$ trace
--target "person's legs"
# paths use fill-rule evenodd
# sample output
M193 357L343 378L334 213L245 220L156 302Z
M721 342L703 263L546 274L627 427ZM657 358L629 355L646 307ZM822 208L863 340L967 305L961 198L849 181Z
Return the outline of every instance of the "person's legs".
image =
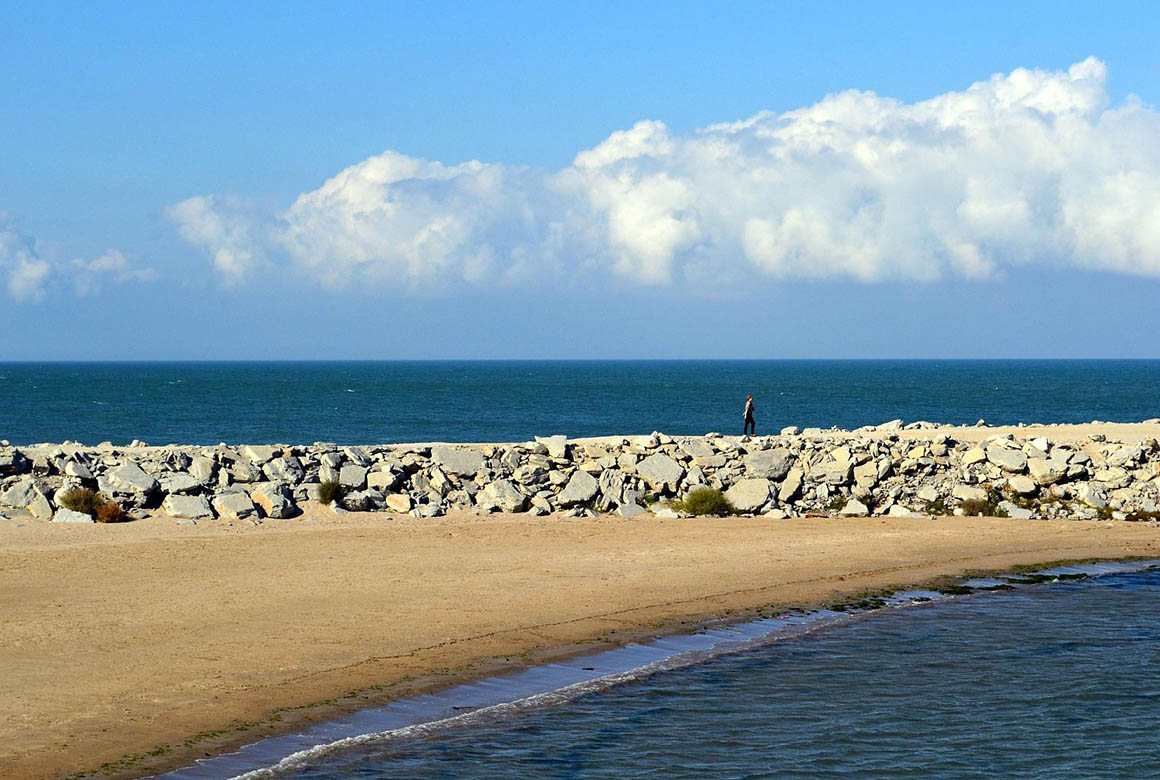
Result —
M755 435L755 420L752 418L746 418L743 430L743 435L750 435L752 430L752 435Z

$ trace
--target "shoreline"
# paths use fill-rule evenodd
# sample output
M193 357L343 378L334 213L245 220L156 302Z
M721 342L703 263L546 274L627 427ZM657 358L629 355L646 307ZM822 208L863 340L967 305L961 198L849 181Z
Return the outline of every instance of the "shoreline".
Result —
M815 605L874 589L909 587L974 571L1003 571L1064 560L1160 557L1160 530L1143 523L1000 520L983 518L675 519L582 518L460 515L422 520L360 513L336 517L322 510L311 524L292 519L250 528L181 527L147 521L119 527L42 525L0 534L0 576L17 587L3 619L27 643L44 624L36 663L64 678L50 685L18 664L4 691L10 703L37 689L46 718L36 728L34 712L6 712L2 722L27 726L0 735L0 758L16 777L66 776L170 745L170 750L104 775L134 777L187 765L198 757L411 694L663 634L688 633L700 624L747 619L764 611ZM86 662L53 640L73 635L75 647L85 647L89 627L102 634L119 627L108 659L134 658L122 667L103 667L107 682L93 681ZM395 583L363 571L389 549L402 556ZM159 636L156 623L181 605L197 615L181 630ZM98 591L56 616L79 581ZM94 582L94 572L136 574L137 583ZM149 601L111 609L107 605L140 588ZM57 730L47 701L67 683ZM156 703L133 698L151 676ZM50 584L30 570L46 567L61 575ZM198 663L195 657L218 648L214 663ZM369 588L378 592L355 605L348 602ZM216 674L220 680L199 690L195 682ZM297 655L301 669L277 668ZM319 599L318 608L302 609L306 597ZM332 614L345 596L347 615ZM202 585L207 575L223 581L216 586ZM271 628L296 638L288 645ZM210 593L188 593L192 582Z

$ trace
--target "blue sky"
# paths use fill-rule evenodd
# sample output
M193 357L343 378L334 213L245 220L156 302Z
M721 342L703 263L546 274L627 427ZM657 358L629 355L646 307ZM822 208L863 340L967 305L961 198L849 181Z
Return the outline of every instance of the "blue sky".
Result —
M1160 157L1158 7L1151 3L837 3L339 4L203 3L0 4L0 359L688 357L1160 357L1151 321L1160 295Z

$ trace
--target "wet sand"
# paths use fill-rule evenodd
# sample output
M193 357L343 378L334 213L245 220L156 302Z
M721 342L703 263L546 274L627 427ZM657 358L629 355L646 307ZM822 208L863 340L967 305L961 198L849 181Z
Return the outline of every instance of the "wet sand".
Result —
M50 777L93 769L129 756L160 750L160 754L118 766L114 774L139 776L318 718L408 693L596 647L688 628L705 619L745 616L756 608L810 605L867 589L917 584L950 574L1072 559L1160 556L1160 528L1148 524L967 518L732 519L574 518L463 514L425 520L382 513L339 515L312 505L306 517L230 527L221 521L181 527L165 516L115 526L0 522L0 759L5 778Z

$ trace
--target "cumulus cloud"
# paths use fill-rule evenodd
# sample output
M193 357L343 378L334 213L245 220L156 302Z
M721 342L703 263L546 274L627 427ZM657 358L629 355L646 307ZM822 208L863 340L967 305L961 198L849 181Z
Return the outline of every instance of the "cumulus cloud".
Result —
M609 276L652 285L728 283L758 275L776 279L933 280L943 278L986 279L1022 265L1061 266L1135 275L1160 276L1160 114L1136 100L1110 105L1105 64L1090 57L1064 71L1018 69L924 101L908 103L857 89L827 96L813 106L709 126L685 135L675 135L660 121L643 121L576 155L571 165L557 172L477 162L448 165L389 151L347 168L273 217L262 218L243 200L213 196L191 198L169 209L183 238L207 251L222 276L235 283L266 264L283 265L333 287L365 283L410 290L430 283L507 284L547 277Z
M107 279L117 283L151 281L157 277L154 269L134 267L120 250L110 250L94 260L88 261L80 259L65 263L55 262L41 257L36 250L35 241L19 232L13 219L4 212L0 212L0 278L4 278L8 294L17 301L37 301L42 299L55 280L70 282L77 296L99 292L101 279Z

